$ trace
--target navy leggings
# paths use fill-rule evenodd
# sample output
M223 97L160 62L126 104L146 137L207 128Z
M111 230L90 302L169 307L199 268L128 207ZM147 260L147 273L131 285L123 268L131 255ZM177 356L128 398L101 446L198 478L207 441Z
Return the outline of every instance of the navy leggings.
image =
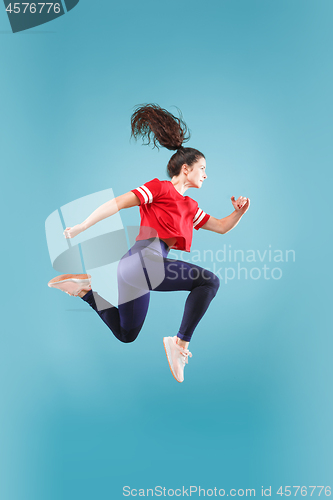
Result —
M148 309L151 290L158 291L189 291L180 328L177 336L184 341L190 341L194 330L206 311L211 301L216 294L219 287L219 278L211 272L193 264L167 258L169 249L165 242L156 238L151 238L146 240L139 240L134 245L122 258L119 263L117 272L118 284L118 308L109 303L92 290L87 293L83 298L99 315L113 333L117 339L125 343L133 342L137 337L143 325Z

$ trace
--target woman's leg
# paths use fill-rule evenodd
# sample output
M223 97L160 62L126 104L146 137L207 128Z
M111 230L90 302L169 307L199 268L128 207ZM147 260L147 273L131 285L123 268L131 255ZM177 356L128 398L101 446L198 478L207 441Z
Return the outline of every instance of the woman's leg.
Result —
M98 314L119 341L126 343L133 342L137 337L142 327L148 310L149 302L149 293L136 300L131 301L124 304L120 304L117 308L109 303L95 292L89 291L83 298ZM130 324L126 324L120 320L125 319L129 319Z
M184 369L188 359L192 354L187 348L192 336L194 330L206 311L211 301L215 296L219 287L219 280L217 276L209 271L195 265L189 263L176 260L164 259L165 272L165 276L162 282L158 286L154 287L154 291L165 291L186 290L190 292L186 300L184 312L180 328L177 336L164 337L163 342L170 369L175 379L179 382L184 382Z
M143 266L143 262L139 249L139 245L135 245L119 262L117 274L118 284L118 308L112 305L104 299L96 292L90 291L82 297L98 314L114 334L119 341L126 343L133 342L137 337L143 325L148 309L150 296L149 287L147 283L147 273Z
M165 277L162 283L153 290L156 291L168 291L185 290L190 292L186 300L183 316L177 337L180 339L179 344L186 348L197 325L209 307L210 303L217 293L220 283L219 278L212 272L190 263L177 260L165 259Z
M136 243L132 248L121 260L118 267L118 289L119 295L118 308L114 307L102 298L95 292L90 291L83 298L99 315L119 340L126 343L135 341L142 327L148 310L150 294L148 290L161 291L191 291L186 300L184 312L180 328L177 335L179 344L186 348L197 325L205 313L211 301L215 296L219 287L219 280L217 276L209 271L190 263L177 260L167 259L167 251L164 245L158 250L155 243L151 244L150 240L144 240Z

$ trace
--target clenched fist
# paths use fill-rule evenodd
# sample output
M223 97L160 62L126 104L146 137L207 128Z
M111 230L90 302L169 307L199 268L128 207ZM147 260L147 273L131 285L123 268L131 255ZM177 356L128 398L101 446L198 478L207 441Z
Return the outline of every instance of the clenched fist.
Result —
M247 211L250 205L250 200L251 199L240 196L236 201L233 195L231 198L231 200L233 205L236 211L236 212L240 212L242 216L246 211Z
M83 231L82 225L80 224L79 224L72 227L67 227L64 232L63 235L64 233L65 238L70 239L68 238L73 238Z

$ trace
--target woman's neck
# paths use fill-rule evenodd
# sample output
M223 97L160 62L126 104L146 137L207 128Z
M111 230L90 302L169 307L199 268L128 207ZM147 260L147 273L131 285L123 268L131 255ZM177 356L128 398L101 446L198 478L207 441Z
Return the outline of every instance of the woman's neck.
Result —
M180 174L180 175L176 177L177 176L172 177L171 181L170 181L178 192L182 195L184 195L185 192L188 188L187 182L187 178L184 174Z

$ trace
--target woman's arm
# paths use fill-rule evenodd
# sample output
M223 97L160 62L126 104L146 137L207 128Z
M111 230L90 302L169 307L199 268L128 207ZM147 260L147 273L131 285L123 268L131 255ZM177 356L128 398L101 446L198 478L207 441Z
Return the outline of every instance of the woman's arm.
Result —
M237 225L241 218L248 209L250 205L250 201L248 198L240 197L236 201L234 197L230 197L235 210L233 213L226 217L221 219L217 219L211 216L208 220L202 227L204 229L219 233L220 234L224 234L228 232L232 229Z
M65 229L64 234L66 238L73 238L80 233L84 231L93 225L102 220L113 215L119 211L124 208L129 208L135 206L140 205L140 200L134 193L130 191L107 202L102 205L98 208L83 222L73 227L69 227Z

